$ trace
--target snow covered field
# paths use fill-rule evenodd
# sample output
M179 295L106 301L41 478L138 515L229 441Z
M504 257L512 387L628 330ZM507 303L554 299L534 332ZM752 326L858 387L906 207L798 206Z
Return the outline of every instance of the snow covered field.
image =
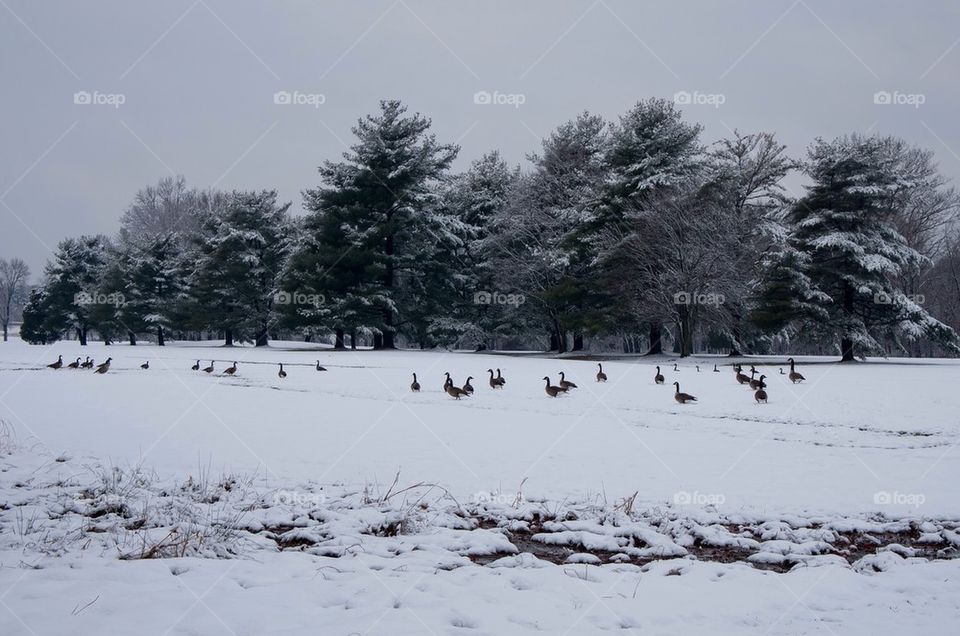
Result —
M609 382L595 383L595 361L433 352L334 352L291 343L265 349L198 346L30 346L14 341L0 344L0 416L10 432L0 444L0 633L318 633L363 634L648 633L862 634L955 631L960 627L960 561L948 559L960 549L960 451L960 362L892 360L844 366L797 359L807 383L791 385L783 360L751 359L768 378L769 405L755 405L751 391L736 384L727 358L674 361L667 358L603 362ZM44 367L58 356L114 357L108 374ZM440 389L447 370L459 385L471 374L477 394L456 402ZM557 383L559 370L581 387L555 400L543 393L544 374ZM488 388L486 369L499 367L508 381L503 391ZM682 406L673 401L673 380L700 401ZM199 357L202 368L213 358L217 372L209 375L189 368ZM240 364L235 378L218 373L235 360ZM424 391L410 393L411 372L416 372ZM667 385L652 382L659 363ZM290 375L277 378L279 361Z

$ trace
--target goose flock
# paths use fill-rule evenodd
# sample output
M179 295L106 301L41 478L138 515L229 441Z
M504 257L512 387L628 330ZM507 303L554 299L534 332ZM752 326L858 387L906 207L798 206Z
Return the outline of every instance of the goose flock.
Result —
M749 376L745 374L741 364L733 364L732 368L735 380L739 385L748 387L752 391L756 404L766 404L768 400L767 385L765 381L767 377L751 364ZM96 374L106 374L109 370L113 359L108 357L104 363L96 364L89 356L82 363L79 357L74 361L65 365L61 354L56 361L46 366L52 369L93 369ZM463 386L456 386L449 372L446 372L442 388L445 393L456 400L471 396L476 392L471 382L475 376L468 376ZM564 371L559 371L559 384L553 385L549 376L542 378L545 383L544 389L547 396L554 398L564 395L579 387L576 383L567 379ZM494 376L494 369L487 369L489 388L495 390L502 390L507 382L503 375L498 367ZM805 381L805 377L796 370L796 361L792 357L787 359L790 369L788 374L780 367L780 375L786 375L788 380L794 384ZM675 387L674 400L680 404L697 403L697 397L682 391L678 380L671 383ZM200 371L210 374L215 373L215 361L211 360L208 366L201 368L199 359L189 368L193 371ZM598 369L595 376L598 383L606 382L609 378L603 370L602 363L597 363ZM665 385L665 379L660 366L656 366L656 371L653 380L656 385ZM238 363L233 360L232 365L221 371L223 375L232 376L237 373ZM421 387L416 373L412 373L413 380L409 387L412 392L421 392ZM279 363L278 378L283 381L288 375L283 363ZM317 359L315 371L326 371ZM140 365L141 370L149 370L149 360ZM675 362L672 370L677 374L681 371ZM720 373L716 363L712 372ZM695 365L697 374L701 371L699 365Z

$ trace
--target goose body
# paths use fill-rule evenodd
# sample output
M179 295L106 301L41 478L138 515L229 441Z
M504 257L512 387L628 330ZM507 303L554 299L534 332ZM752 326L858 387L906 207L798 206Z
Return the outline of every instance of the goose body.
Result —
M316 371L326 371L326 368L320 365L319 360L317 360L316 363Z
M603 371L602 367L602 363L598 363L598 371L596 375L597 382L606 382L608 378L606 374Z
M568 389L562 386L551 385L550 382L549 377L542 378L546 381L545 391L549 397L557 397L559 394L568 392Z
M577 388L577 386L574 382L566 381L564 376L564 372L560 372L560 387L568 390L572 388Z
M109 370L112 358L108 357L108 359L103 363L97 366L94 373L101 374L105 374Z
M227 375L231 375L231 376L235 374L237 370L237 362L234 361L231 367L226 368L223 373Z
M74 369L78 369L81 365L79 356L75 361L67 365L68 368Z
M719 370L716 364L715 364L713 372L719 373Z
M675 396L674 396L676 401L681 404L685 404L689 402L696 402L697 398L689 394L680 391L680 386L678 382L673 382L674 386L676 387Z
M788 379L795 384L804 381L805 377L799 373L795 371L795 363L793 358L789 358L788 361L790 364L790 371L788 375Z
M416 373L413 373L413 381L410 386L411 391L414 392L420 392L421 388L421 387L417 379Z
M214 370L214 363L215 362L211 361L209 366L206 367L202 370L207 373L209 373L208 374L213 372Z
M472 395L474 392L474 387L470 383L474 376L468 376L466 381L462 388L463 391L468 395Z
M140 368L144 370L148 370L149 368L149 361L147 361L141 365Z
M287 372L283 369L283 365L281 362L279 365L279 369L278 376L281 380L287 377Z
M738 383L742 385L749 383L750 379L751 378L742 373L742 368L739 364L733 368L736 373L735 377Z
M677 365L675 362L674 367L673 371L675 372L678 372L679 370Z
M60 355L59 357L58 355L58 360L52 363L47 365L49 369L50 368L55 369L60 369L63 365L62 359L62 355Z
M489 386L493 389L503 389L503 383L498 380L499 379L494 377L492 368L487 370L490 375L489 380Z
M757 372L755 368L751 368L751 378L749 382L750 388L756 390L761 388L761 381L754 379L754 376ZM766 376L761 376L764 377Z
M451 379L445 386L444 389L447 394L459 401L462 397L470 395L460 387L455 387Z
M505 378L502 377L500 367L495 370L497 371L497 375L496 380L502 388L505 384L506 382Z
M198 359L196 362L191 368L194 371L198 371L200 368L200 364Z
M94 367L93 366L93 361L87 356L85 361L84 362L80 364L80 368L86 369Z
M450 372L445 372L445 381L443 385L443 390L446 391L448 387L453 385L453 382L450 376Z
M656 368L657 371L654 380L656 384L660 385L664 384L665 379L664 378L664 377L661 373L660 368L658 365Z
M766 376L762 374L758 382L758 387L754 394L755 400L758 404L761 403L767 403L768 396L765 390L765 385L764 380Z

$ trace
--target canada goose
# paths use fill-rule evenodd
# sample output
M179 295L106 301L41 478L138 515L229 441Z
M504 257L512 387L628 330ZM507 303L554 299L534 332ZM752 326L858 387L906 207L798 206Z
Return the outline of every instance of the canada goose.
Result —
M410 386L411 391L414 392L420 392L421 388L421 387L417 379L416 373L413 373L413 381Z
M673 371L675 372L678 372L679 370L677 365L675 362L674 367Z
M81 363L80 368L86 369L94 367L93 366L93 361L87 356L85 362Z
M656 384L660 385L664 384L664 376L661 374L659 365L656 367L657 371L657 372L654 379Z
M751 378L749 382L750 388L754 390L761 388L761 381L754 379L754 376L757 372L755 368L751 368Z
M147 361L141 365L140 364L140 368L144 370L148 370L149 368L149 361Z
M784 371L783 368L780 368L779 370L779 374L782 375L784 375Z
M542 379L546 381L545 390L549 397L555 397L562 393L567 393L568 389L562 386L551 385L550 382L549 377L545 377Z
M788 362L790 363L790 372L788 375L789 380L794 384L805 380L804 376L799 373L795 371L795 363L793 358L788 358Z
M281 380L287 377L287 373L283 368L283 364L279 362L279 369L278 376Z
M606 374L603 372L601 363L598 363L598 367L599 369L597 375L596 373L597 382L606 382L608 378Z
M716 364L715 364L713 372L715 372L719 373L719 370Z
M566 390L573 388L577 388L577 386L574 382L566 381L564 376L564 372L561 371L559 374L560 376L560 387Z
M445 372L445 378L446 378L443 386L443 390L446 391L448 386L452 386L453 382L450 376L450 372Z
M462 388L463 391L468 395L472 395L474 392L474 387L470 383L474 376L468 376L466 381Z
M759 387L755 392L755 399L758 404L762 402L767 403L768 396L765 390L765 385L763 381L766 376L762 374L759 381Z
M200 369L200 364L198 359L195 364L190 368L194 371L196 371Z
M231 376L235 374L237 370L237 362L234 361L231 367L226 368L226 369L222 372L227 375L231 375Z
M503 384L498 379L494 377L492 368L487 370L490 375L489 380L489 386L493 389L503 388Z
M319 360L317 360L316 363L316 371L326 371L326 368L320 365Z
M454 386L452 380L447 384L445 385L444 389L447 394L456 399L459 400L464 396L470 395L464 389Z
M214 361L211 360L210 365L202 369L204 372L208 373L208 374L213 372L214 370Z
M739 365L735 365L734 369L736 373L735 377L739 384L743 385L749 383L750 379L751 378L742 373L742 367Z
M94 373L101 374L105 374L109 369L112 360L109 356L108 359L103 363L97 366Z
M700 369L699 365L696 365L696 369L697 373L700 373Z
M693 402L697 401L696 397L686 393L680 392L680 386L678 382L673 383L676 388L675 399L678 403L685 404L688 402Z
M58 360L52 363L47 365L49 369L50 368L55 369L60 369L63 365L62 359L62 355L58 355Z
M81 363L80 362L80 358L78 357L75 361L67 365L68 368L74 369L78 369Z
M496 380L500 385L502 387L504 386L506 382L505 378L502 377L500 367L495 370L497 371L497 375Z

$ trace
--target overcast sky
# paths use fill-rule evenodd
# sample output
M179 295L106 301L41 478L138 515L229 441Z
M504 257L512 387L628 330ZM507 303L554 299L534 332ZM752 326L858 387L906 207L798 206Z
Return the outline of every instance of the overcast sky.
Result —
M624 0L461 2L445 0L252 2L232 0L171 0L155 3L0 0L0 150L0 256L25 258L37 276L59 239L86 233L115 233L119 216L139 188L169 174L183 174L191 185L224 188L276 188L299 214L302 190L317 185L317 165L342 153L356 118L377 108L379 98L399 98L432 119L438 139L461 144L458 170L489 149L499 149L510 163L521 163L551 129L586 109L613 119L642 98L680 96L686 116L705 125L704 142L713 142L732 131L774 131L797 157L815 136L831 137L856 130L895 134L935 151L943 172L960 183L960 3L953 1L893 1L827 2L816 0L637 2ZM491 93L491 103L475 103L479 91ZM889 104L874 102L879 91L890 93Z

